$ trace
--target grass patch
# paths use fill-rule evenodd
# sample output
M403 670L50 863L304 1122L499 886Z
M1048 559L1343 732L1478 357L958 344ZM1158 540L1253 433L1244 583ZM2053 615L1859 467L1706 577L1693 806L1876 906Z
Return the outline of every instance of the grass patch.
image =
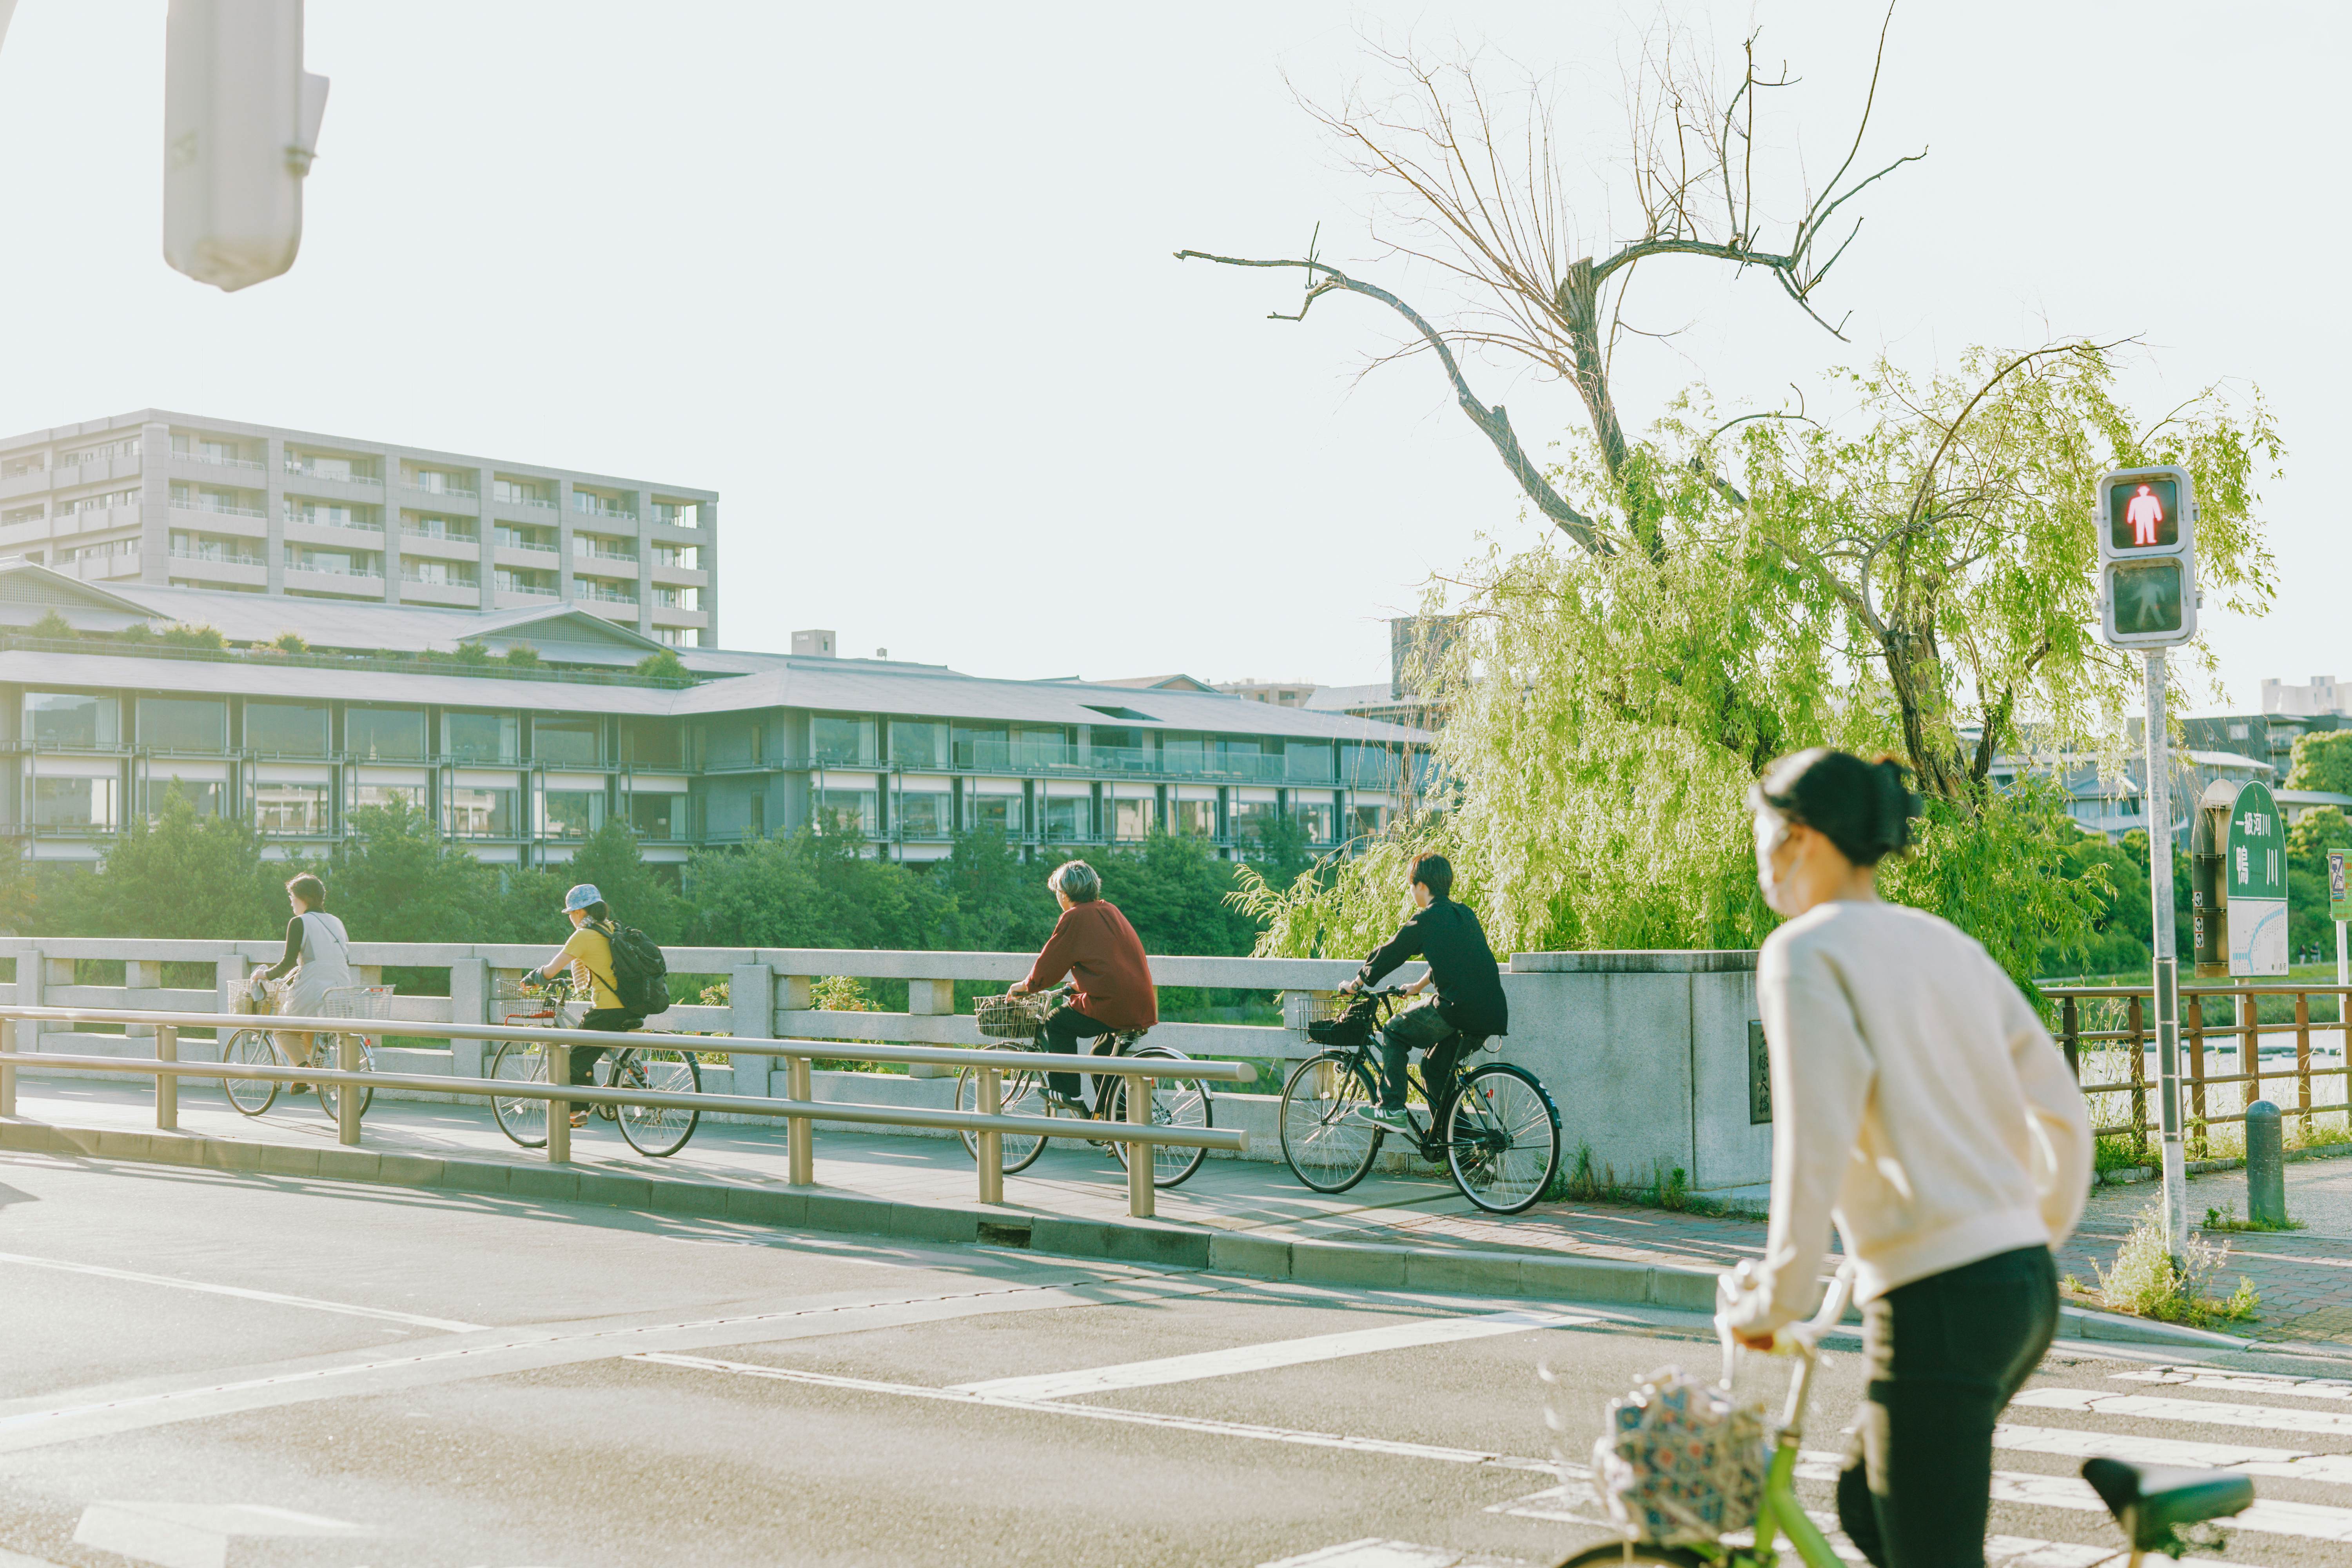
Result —
M1662 1160L1654 1162L1648 1177L1621 1182L1612 1163L1597 1163L1589 1142L1580 1142L1572 1158L1562 1162L1544 1196L1547 1201L1614 1203L1713 1216L1728 1212L1723 1205L1690 1193L1686 1170Z
M2242 1219L2236 1215L2234 1200L2216 1207L2209 1206L2201 1229L2211 1231L2238 1232L2275 1232L2305 1229L2305 1222L2289 1219L2279 1222L2258 1220L2251 1216Z
M2178 1262L2166 1250L2159 1208L2152 1205L2143 1211L2118 1251L2113 1269L2095 1268L2099 1283L2093 1292L2069 1276L2068 1287L2110 1310L2200 1328L2252 1321L2261 1300L2250 1280L2241 1275L2234 1291L2225 1299L2214 1294L2229 1256L2228 1242L2217 1247L2196 1235L2185 1238Z

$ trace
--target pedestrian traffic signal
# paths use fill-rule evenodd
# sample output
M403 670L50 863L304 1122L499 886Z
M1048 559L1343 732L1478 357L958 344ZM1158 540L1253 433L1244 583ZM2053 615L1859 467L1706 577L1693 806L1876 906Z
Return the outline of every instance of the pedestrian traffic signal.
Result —
M2159 648L2185 643L2196 636L2197 596L2193 535L2196 511L2191 476L2177 465L2108 472L2097 480L2095 513L2101 575L2099 599L2104 640L2119 647Z
M327 93L328 80L303 69L303 0L172 0L167 19L165 102L164 253L172 268L229 292L282 274L292 265L301 237L303 183L313 157Z

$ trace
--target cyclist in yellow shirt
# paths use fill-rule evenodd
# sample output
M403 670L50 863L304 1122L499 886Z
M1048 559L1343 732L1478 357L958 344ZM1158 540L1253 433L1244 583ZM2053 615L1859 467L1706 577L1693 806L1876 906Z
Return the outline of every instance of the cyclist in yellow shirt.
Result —
M590 883L572 886L565 897L563 909L576 929L561 951L536 973L551 980L560 970L570 968L575 993L589 996L592 1006L578 1026L593 1031L624 1032L639 1027L644 1018L622 1006L616 992L611 942L617 928L599 889ZM571 1048L568 1083L576 1086L593 1085L595 1064L607 1048L576 1046ZM575 1109L571 1119L573 1126L584 1125L591 1112Z

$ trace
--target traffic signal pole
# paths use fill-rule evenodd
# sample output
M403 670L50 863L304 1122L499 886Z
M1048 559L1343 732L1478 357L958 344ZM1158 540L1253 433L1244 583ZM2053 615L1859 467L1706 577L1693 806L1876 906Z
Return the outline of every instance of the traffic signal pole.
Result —
M2161 1169L2166 1250L2178 1261L2189 1234L2179 1080L2179 1002L2172 878L2173 833L2171 826L2166 696L2167 659L2160 647L2146 653L2146 819L2149 826L2150 875L2153 912L2153 983L2158 1060Z

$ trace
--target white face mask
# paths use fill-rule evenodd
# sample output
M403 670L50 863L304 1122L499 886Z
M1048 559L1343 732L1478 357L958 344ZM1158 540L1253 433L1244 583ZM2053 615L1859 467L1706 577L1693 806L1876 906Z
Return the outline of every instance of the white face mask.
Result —
M1769 908L1787 918L1799 912L1794 907L1794 891L1789 881L1775 874L1773 857L1789 837L1788 824L1779 814L1768 808L1758 809L1754 823L1756 857L1759 889ZM1797 863L1790 868L1791 877L1802 862L1801 853Z

